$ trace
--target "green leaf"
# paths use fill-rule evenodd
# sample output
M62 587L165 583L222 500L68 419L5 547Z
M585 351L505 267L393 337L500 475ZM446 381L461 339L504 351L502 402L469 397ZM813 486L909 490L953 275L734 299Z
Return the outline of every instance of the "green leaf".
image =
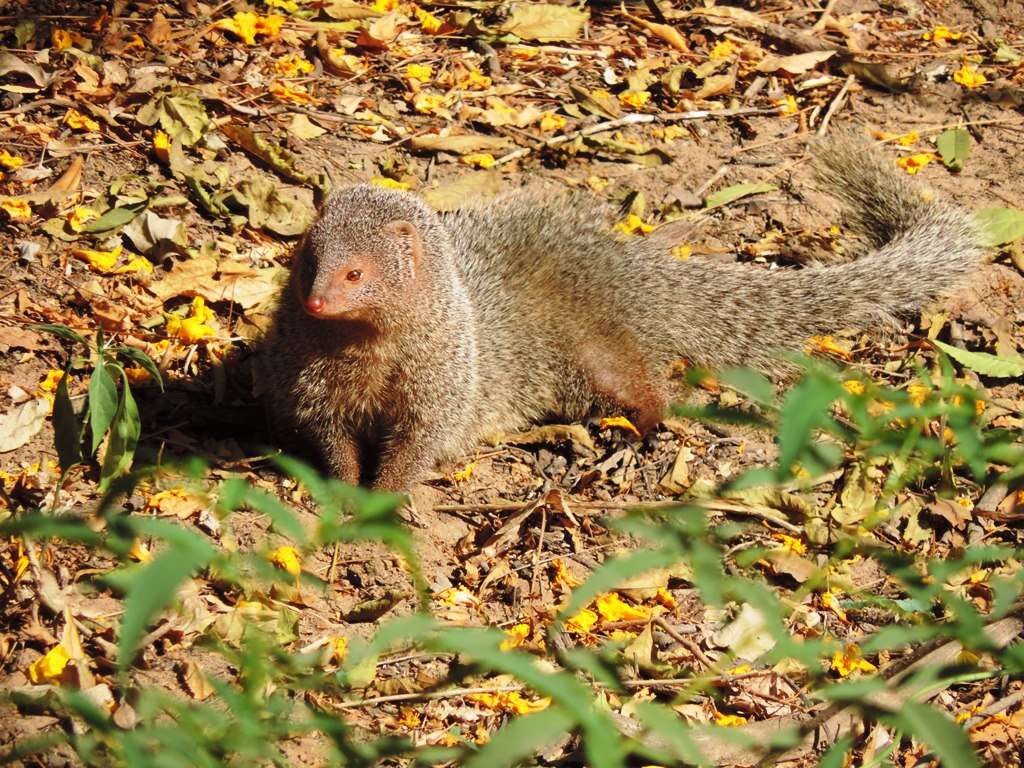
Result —
M82 343L87 344L86 339L71 328L61 324L34 324L27 327L33 330L52 334L65 339Z
M970 352L936 340L932 342L949 356L967 368L983 375L998 378L1010 378L1024 376L1024 357L1019 356L1007 357L1001 357L987 353Z
M60 467L63 473L81 461L81 438L82 426L74 411L67 389L67 374L66 370L58 385L55 395L53 411L53 421L55 436L55 447L57 451Z
M198 535L178 528L182 535L176 535L169 548L150 563L129 573L121 572L116 579L125 591L124 614L120 629L118 647L118 667L123 670L131 664L138 642L155 615L171 603L179 586L197 570L211 561L215 554L213 548Z
M720 379L760 405L772 405L775 395L775 387L767 377L755 371L745 368L734 368L723 371L720 375Z
M89 385L89 399L88 404L90 428L92 433L90 455L97 450L117 412L118 406L118 395L117 388L107 369L106 365L101 358L91 374Z
M818 768L843 768L846 763L846 756L853 743L852 737L848 736L844 736L833 744L819 762Z
M1024 237L1024 210L1001 207L991 207L978 212L974 215L981 227L985 246L993 247L1005 244Z
M685 764L696 765L707 765L708 761L694 738L692 727L665 707L649 702L641 702L636 707L636 714L647 727L651 734L655 735L665 742L665 748L671 751L672 757Z
M126 377L122 372L123 384L121 401L114 419L102 466L99 486L101 491L105 491L111 481L120 476L130 468L141 430L141 424L136 403L133 397Z
M973 748L963 729L955 723L948 716L929 706L911 701L903 704L897 712L881 715L880 719L928 744L945 768L970 768L979 764Z
M742 183L722 189L708 196L705 201L705 209L709 209L723 206L742 198L779 189L776 185L765 183Z
M952 128L944 131L937 139L936 144L944 164L952 170L957 171L962 170L970 150L970 134L964 128Z
M830 406L838 393L836 384L818 376L808 376L799 382L790 392L786 398L780 413L778 469L787 478L793 464L806 453L811 444L813 433L826 422Z
M275 496L260 489L252 487L244 478L234 477L226 480L221 488L218 501L223 508L231 510L243 504L268 516L271 520L274 530L289 538L294 543L304 545L308 539L300 522L293 512Z
M161 390L165 390L161 374L155 362L147 354L136 348L127 346L121 346L116 348L115 352L117 356L126 358L130 361L138 364L150 373L157 382Z
M478 752L463 763L464 768L498 768L502 766L511 766L531 756L572 727L573 723L572 717L559 707L553 706L543 711L514 719L491 736L487 744Z
M120 227L131 221L147 207L147 201L126 206L109 209L98 218L89 222L83 226L81 231L88 233L103 233Z

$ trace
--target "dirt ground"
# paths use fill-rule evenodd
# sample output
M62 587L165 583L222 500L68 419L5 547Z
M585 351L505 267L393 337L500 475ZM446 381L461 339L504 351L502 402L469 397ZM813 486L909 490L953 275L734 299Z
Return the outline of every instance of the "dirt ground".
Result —
M154 91L144 78L173 76L199 88L211 119L267 129L310 170L340 182L384 177L443 195L471 177L468 197L529 185L589 187L614 206L643 196L643 220L694 219L685 236L690 258L748 262L749 269L799 269L811 262L841 259L836 204L811 178L812 138L844 83L848 90L831 117L831 130L850 126L888 140L876 149L895 159L935 151L932 141L944 129L963 125L971 136L970 155L959 173L934 159L916 177L939 195L973 211L994 206L1024 209L1024 71L1019 63L993 63L991 41L1003 40L1024 56L1024 3L839 0L830 13L841 25L812 33L818 7L755 3L742 7L787 28L868 51L862 58L920 77L914 89L892 91L827 61L789 78L770 73L755 91L757 72L743 66L733 87L704 99L664 92L639 110L655 120L618 129L616 141L656 147L658 162L635 162L611 149L549 146L537 126L474 126L453 105L447 116L411 110L403 72L410 62L488 71L486 57L467 50L465 38L430 39L418 53L354 46L371 68L346 76L321 69L297 79L324 101L313 106L266 97L265 66L291 52L316 57L317 42L298 25L249 46L210 22L244 10L243 3L115 3L101 32L92 27L102 4L12 2L1 9L0 32L10 36L21 18L36 19L35 36L19 45L8 39L11 54L29 61L50 47L52 31L66 29L93 40L92 54L124 66L126 76L52 49L42 68L52 78L44 88L15 70L0 79L23 88L0 92L0 147L27 160L0 182L7 196L47 189L78 156L85 160L76 194L48 208L50 221L108 194L109 186L128 172L163 184L160 193L183 198L158 213L183 224L188 248L154 248L152 276L97 274L73 249L109 247L105 236L79 241L47 232L45 213L0 225L0 414L19 408L68 357L70 344L27 329L32 323L62 323L88 334L98 327L155 355L167 384L163 393L151 381L135 387L142 423L140 463L198 456L210 463L212 480L240 474L290 500L306 525L315 524L315 512L265 458L269 447L252 368L252 346L267 322L274 289L282 282L294 239L245 222L237 231L205 210L152 146L153 128L134 119ZM674 497L669 477L682 449L688 450L687 484L719 484L748 467L770 465L776 451L770 434L673 418L642 440L595 418L583 425L593 444L536 438L481 447L416 489L407 514L427 581L435 593L465 588L476 602L438 608L448 619L503 627L548 619L560 598L550 567L557 560L578 578L631 542L611 535L594 514L600 501L613 508ZM517 109L555 111L573 100L567 87L608 88L644 63L661 77L676 60L701 64L718 41L731 40L782 56L802 52L775 37L726 19L694 16L674 20L692 50L684 56L607 4L592 6L587 39L549 43L530 60L495 42L500 69L491 86ZM951 337L971 348L1013 356L1024 348L1024 261L1020 240L985 265L962 292L892 330L835 329L853 367L890 383L904 383L913 372L907 362L940 314ZM111 626L119 603L87 579L114 564L83 547L44 546L42 564L60 595L42 598L31 579L5 589L0 629L0 687L26 687L26 670L59 635L65 607L91 627ZM371 637L380 621L414 610L408 576L395 555L376 545L347 545L311 554L303 566L326 584L301 596L295 649L331 635ZM185 672L196 664L208 674L225 673L222 657L194 647L192 625L230 610L213 588L197 579L188 605L145 650L137 681L190 696ZM0 455L8 513L50 503L56 478L53 425L48 419L27 442ZM268 519L254 512L237 512L225 528L211 527L200 506L151 506L152 495L173 486L168 479L128 498L126 511L175 519L208 535L219 547L274 547ZM489 170L474 169L452 152L413 151L409 139L446 128L506 138L529 154ZM383 665L366 697L412 692L449 672L450 660L408 656ZM716 624L690 589L673 581L678 606L670 621L714 658ZM496 723L467 704L438 701L424 705L415 737L428 743L457 719L470 731ZM192 345L170 336L163 319L205 294L215 314L216 335ZM269 166L224 139L210 148L192 147L191 160L224 162L236 179ZM1024 388L1019 380L974 379L1011 425L1021 426ZM797 97L795 114L750 114L679 121L658 119L670 111L771 108L774 92ZM64 509L84 513L99 499L95 466L71 474L62 491ZM770 182L776 189L700 214L701 200L710 192L747 182ZM206 287L242 273L218 301L180 276L206 243L215 259L209 273L190 276ZM0 743L57 726L56 718L11 714L0 728ZM347 709L350 723L374 733L401 714L396 704ZM966 545L975 531L937 528L920 546L936 556ZM69 103L94 105L100 130L81 132L63 122ZM968 55L980 55L989 83L969 89L952 77ZM89 641L97 678L110 674L109 637L98 629ZM570 513L519 515L523 506L555 490ZM321 745L304 739L289 747L295 765L319 765ZM395 605L367 622L347 620L354 608L375 598ZM757 720L775 711L762 700L735 696L735 710ZM658 630L654 640L666 658L693 657L671 635ZM693 403L719 403L722 391L679 387L680 399ZM305 140L286 128L298 114L327 131ZM920 38L941 23L965 36L938 45ZM402 134L386 131L360 115L367 109L405 127ZM944 702L952 712L988 694L980 687ZM876 566L853 574L857 587L884 581ZM875 627L869 618L834 631L856 637ZM1004 525L996 539L1019 545L1019 522ZM610 118L583 112L564 132ZM81 376L70 391L80 402L87 389ZM158 11L171 21L169 32L152 21ZM976 501L986 489L971 486L963 491ZM249 291L244 302L228 298L235 289ZM628 12L649 19L644 4ZM913 132L907 147L892 139ZM142 34L141 48L124 40Z

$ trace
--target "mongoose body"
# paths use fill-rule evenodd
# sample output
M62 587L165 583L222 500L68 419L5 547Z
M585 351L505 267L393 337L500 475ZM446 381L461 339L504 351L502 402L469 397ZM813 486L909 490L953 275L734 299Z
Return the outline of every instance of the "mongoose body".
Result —
M363 185L346 188L331 197L301 243L265 349L271 416L278 430L315 444L332 473L349 482L405 491L438 461L470 450L489 434L518 429L545 418L578 420L595 408L628 413L642 431L657 423L667 404L667 369L680 357L704 366L748 365L776 371L779 350L800 349L811 335L876 322L912 308L953 286L978 261L981 251L970 215L955 208L924 201L910 182L853 143L840 142L822 151L820 174L850 208L852 227L872 248L859 259L838 266L769 272L743 266L673 258L659 244L639 238L623 242L608 230L601 205L582 195L553 198L527 192L449 214L437 214L412 194Z

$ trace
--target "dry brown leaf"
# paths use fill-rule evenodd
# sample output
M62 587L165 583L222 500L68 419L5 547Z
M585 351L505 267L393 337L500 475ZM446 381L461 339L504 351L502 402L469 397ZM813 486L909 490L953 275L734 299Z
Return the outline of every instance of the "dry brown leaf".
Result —
M189 660L183 664L181 669L182 681L189 694L196 700L202 701L213 695L214 691L201 668L195 661Z
M162 301L177 296L202 296L209 302L232 301L247 309L262 303L272 297L278 290L277 278L283 271L279 268L254 269L244 264L207 257L197 257L178 265L171 273L160 280L153 281L147 288Z
M792 75L802 74L814 68L835 55L836 51L813 51L794 55L781 57L770 54L765 56L757 65L757 71L764 73L771 73L782 71Z
M438 151L449 152L461 155L476 152L505 149L513 145L507 138L488 136L474 134L460 134L447 136L431 135L415 136L409 141L413 148L422 151Z

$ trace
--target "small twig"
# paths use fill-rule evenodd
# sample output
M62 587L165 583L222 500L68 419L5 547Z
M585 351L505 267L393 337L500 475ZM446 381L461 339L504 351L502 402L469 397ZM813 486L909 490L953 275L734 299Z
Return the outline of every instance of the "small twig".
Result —
M715 661L706 655L696 642L684 636L677 631L661 616L653 618L653 623L664 631L686 649L708 669L713 669L715 666Z
M542 517L537 547L534 553L534 558L533 569L530 582L529 595L531 599L533 598L538 576L539 569L541 561L541 554L543 550L544 538L546 530L547 520L547 504L541 505L541 513Z
M833 116L844 104L847 94L852 86L856 79L854 75L849 75L844 84L829 106L825 114L817 131L818 136L824 136L827 130L830 121Z

